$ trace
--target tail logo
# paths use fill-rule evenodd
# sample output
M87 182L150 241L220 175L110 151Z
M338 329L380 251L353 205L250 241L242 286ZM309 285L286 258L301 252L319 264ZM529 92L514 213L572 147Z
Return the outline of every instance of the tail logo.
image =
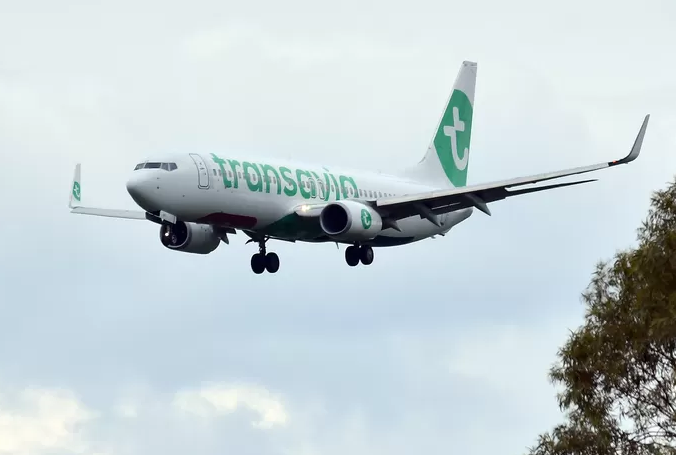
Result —
M441 121L434 140L434 147L444 172L451 183L456 187L466 186L471 135L473 111L472 105L466 94L457 88L452 94L450 101Z
M370 214L367 209L362 209L361 212L361 219L362 225L365 230L367 230L371 227L372 223L372 218Z
M469 148L465 147L463 152L463 156L461 159L458 153L458 149L457 132L465 132L465 123L459 117L459 110L457 106L453 106L452 109L453 121L453 125L443 127L444 134L450 138L452 156L456 167L459 171L463 171L466 167L468 162Z
M75 199L79 202L80 202L81 198L81 188L79 182L75 181L73 185L72 194Z

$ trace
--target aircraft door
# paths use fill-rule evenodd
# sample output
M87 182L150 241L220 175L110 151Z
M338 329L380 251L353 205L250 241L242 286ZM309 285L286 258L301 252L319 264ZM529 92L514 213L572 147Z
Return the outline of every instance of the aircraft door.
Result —
M191 153L190 155L192 159L195 163L198 173L198 187L201 189L208 189L210 185L209 178L209 171L204 161L200 155Z

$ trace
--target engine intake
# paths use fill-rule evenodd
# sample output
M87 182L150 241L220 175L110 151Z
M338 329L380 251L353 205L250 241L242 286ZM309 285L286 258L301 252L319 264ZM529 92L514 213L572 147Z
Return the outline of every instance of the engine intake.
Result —
M382 218L374 209L367 205L353 200L347 200L329 204L324 208L320 214L320 226L325 233L336 240L351 241L369 240L375 238L382 229Z
M160 239L162 244L169 249L190 253L199 254L208 254L215 250L220 244L220 238L214 231L212 226L203 224L187 223L180 221L175 224L163 224L160 229Z

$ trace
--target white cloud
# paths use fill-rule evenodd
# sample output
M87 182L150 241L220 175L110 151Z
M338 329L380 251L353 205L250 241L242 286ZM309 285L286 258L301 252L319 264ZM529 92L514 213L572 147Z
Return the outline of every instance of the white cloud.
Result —
M576 0L562 8L530 0L509 4L488 0L473 2L339 2L330 7L313 1L228 3L200 0L188 7L173 1L95 2L74 8L39 2L4 2L0 9L0 175L9 195L0 204L10 216L0 227L5 243L0 279L0 319L0 369L22 384L58 382L86 394L86 403L100 411L100 417L67 392L35 389L0 397L0 454L91 453L99 440L119 454L239 453L278 454L283 446L293 454L462 453L518 452L560 415L546 372L567 332L565 322L546 322L569 310L595 261L632 240L651 191L672 176L674 169L676 70L671 54L673 6L650 1L638 11L604 0L592 5ZM284 265L278 277L252 276L247 262L254 249L241 234L207 258L163 250L152 224L70 216L64 204L75 162L82 161L87 204L135 209L123 185L137 159L155 151L217 150L388 169L416 162L424 152L459 64L465 58L480 62L471 181L477 182L613 159L628 149L645 112L654 113L640 160L630 166L599 173L600 183L495 203L493 217L476 216L444 239L378 251L375 266L350 272L334 245L274 243ZM201 379L234 377L258 377L267 388L228 382L198 386ZM122 384L144 382L149 377L154 385L118 393ZM43 242L45 225L56 242ZM80 269L76 291L70 273ZM402 335L390 345L381 339Z
M73 453L91 453L91 446L82 436L81 429L92 422L98 416L82 403L70 391L39 388L28 388L15 395L7 394L0 397L0 454L23 455L34 455L61 450Z
M288 422L287 412L280 398L274 395L265 388L244 385L210 384L197 389L184 390L175 395L174 406L182 412L198 415L202 417L212 417L236 412L239 408L245 408L255 412L259 415L259 420L252 421L252 426L264 429L269 429L276 426L285 426Z
M288 430L289 420L288 413L280 398L263 387L244 384L210 383L200 387L190 387L167 395L147 386L126 388L126 398L119 400L107 413L91 409L82 402L73 391L48 388L28 388L0 393L0 455L51 455L55 453L65 453L93 455L127 453L162 453L181 451L198 430L202 436L217 444L228 430L249 419L248 415L236 413L243 410L255 413L257 417L249 423L254 430L284 427ZM264 441L289 440L296 441L297 437L292 430L281 434L271 433ZM233 418L225 425L215 426L220 416L233 413ZM194 427L195 416L201 417L206 425ZM176 414L187 419L175 419Z

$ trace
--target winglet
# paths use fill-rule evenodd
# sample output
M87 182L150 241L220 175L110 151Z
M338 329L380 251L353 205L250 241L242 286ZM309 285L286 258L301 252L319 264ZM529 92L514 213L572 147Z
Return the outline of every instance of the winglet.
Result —
M645 134L650 116L648 113L645 118L637 136L630 152L627 156L619 160L611 161L613 162L608 163L609 166L613 166L621 164L625 164L630 162L634 160L639 156Z
M73 180L71 186L71 190L69 198L69 208L72 209L81 205L81 164L77 163L75 168Z

